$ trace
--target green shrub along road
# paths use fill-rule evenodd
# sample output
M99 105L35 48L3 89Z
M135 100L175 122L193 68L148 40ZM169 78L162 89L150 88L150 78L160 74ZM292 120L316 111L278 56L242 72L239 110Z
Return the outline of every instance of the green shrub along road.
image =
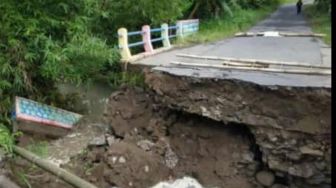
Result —
M331 33L332 35L331 28L331 4L326 4L324 1L322 5L318 4L312 5L306 5L304 8L304 14L308 20L314 32L326 34L326 37L324 37L324 42L329 45L331 45Z
M197 33L195 37L191 37L179 42L180 44L184 45L192 43L196 43L211 42L233 36L236 32L244 31L248 29L259 21L263 19L268 15L275 10L275 6L268 6L258 9L249 9L243 10L245 9L238 8L231 11L232 15L226 15L219 18L210 20L202 21L200 25L200 29L199 33Z
M196 43L211 42L233 36L238 32L242 32L247 30L258 22L266 17L277 9L279 5L297 2L294 0L278 0L276 1L253 1L258 3L257 4L251 3L247 3L252 1L245 1L245 3L238 4L228 3L229 6L224 9L223 13L218 16L214 15L208 19L202 19L200 26L200 30L195 37L189 38L182 41L177 41L181 46Z

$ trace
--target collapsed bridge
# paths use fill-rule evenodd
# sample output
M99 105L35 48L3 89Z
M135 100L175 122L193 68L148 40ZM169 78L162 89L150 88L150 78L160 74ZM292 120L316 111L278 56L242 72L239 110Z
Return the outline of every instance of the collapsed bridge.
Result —
M268 19L254 27L246 34L237 34L237 37L213 43L173 50L131 62L131 66L150 66L152 70L146 71L146 83L156 94L159 101L172 109L198 115L226 124L234 123L246 125L252 133L260 150L259 159L250 163L261 163L268 169L274 172L276 177L286 179L290 185L295 185L301 187L319 187L323 185L330 185L331 157L331 48L327 46L319 39L320 35L312 33L303 18L299 16L291 20L290 26L285 19L290 7L283 6Z

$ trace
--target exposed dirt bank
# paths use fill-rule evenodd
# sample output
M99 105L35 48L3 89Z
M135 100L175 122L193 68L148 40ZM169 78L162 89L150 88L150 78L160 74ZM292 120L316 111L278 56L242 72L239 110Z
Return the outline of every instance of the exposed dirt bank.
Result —
M281 87L263 87L255 84L233 80L223 80L188 78L177 77L157 72L146 72L146 82L149 86L156 94L156 99L169 108L190 113L195 114L215 120L227 123L237 123L246 125L252 132L261 151L262 159L263 163L272 170L274 170L279 178L284 178L286 184L302 187L320 187L323 185L330 187L331 159L331 90L324 88L303 88Z
M154 73L146 72L146 79L149 89L131 88L123 88L115 92L109 97L104 114L89 125L99 125L101 132L90 141L85 141L88 146L81 152L73 157L63 167L101 188L117 187L122 188L128 187L145 188L153 186L159 182L189 176L195 178L206 188L221 187L231 188L268 187L288 187L292 188L299 187L313 188L322 187L331 187L331 145L330 141L331 115L331 89L314 88L262 87L254 84L232 80L214 80L176 77L160 73ZM54 177L35 168L29 168L31 172L26 178L34 188L51 187L70 187ZM21 160L15 160L16 171L32 166ZM85 120L78 128L85 126ZM16 183L20 181L16 175ZM21 180L21 186L25 187Z
M140 89L132 90L127 89L115 93L111 96L105 113L106 125L111 126L111 135L104 135L107 140L107 145L100 147L91 147L86 155L80 156L76 161L78 167L84 164L92 167L84 175L82 168L75 168L77 173L94 182L101 187L108 187L112 185L120 187L149 187L163 180L179 178L187 175L196 178L206 187L253 187L246 176L239 172L237 164L246 160L254 160L247 157L251 156L250 148L253 144L246 129L242 126L223 126L219 123L208 119L168 110L153 101L153 95Z
M154 101L153 93L144 91L140 89L130 89L126 88L111 95L102 121L110 130L90 142L88 147L85 151L73 158L63 167L102 188L114 186L121 187L150 187L161 181L170 180L187 176L193 177L206 187L229 187L234 188L247 187L254 187L255 178L250 178L245 174L247 170L242 168L248 163L253 164L249 167L255 172L259 166L253 162L254 138L247 128L241 125L232 125L224 126L219 122L206 118L169 110ZM33 188L52 187L69 187L56 178L38 170L38 176L26 176ZM21 160L17 160L23 168L27 168L27 164Z

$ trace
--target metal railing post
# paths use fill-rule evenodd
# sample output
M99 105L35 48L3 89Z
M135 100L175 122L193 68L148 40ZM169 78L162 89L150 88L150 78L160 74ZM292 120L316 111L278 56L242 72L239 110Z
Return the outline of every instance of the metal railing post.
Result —
M122 28L118 29L118 40L120 53L123 61L125 61L129 60L132 56L128 46L128 38L127 29L125 28Z
M151 37L150 26L148 25L144 25L142 28L142 32L144 33L142 33L144 45L145 52L152 53L153 53L154 50L153 49L151 41Z

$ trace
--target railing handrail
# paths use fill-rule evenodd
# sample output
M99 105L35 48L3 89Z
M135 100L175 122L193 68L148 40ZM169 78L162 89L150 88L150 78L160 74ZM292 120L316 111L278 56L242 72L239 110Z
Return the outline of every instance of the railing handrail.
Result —
M165 38L159 37L161 38L156 38L151 40L151 42L154 42L161 41Z
M162 31L162 28L153 28L155 29L151 29L150 32L152 33L153 32L157 32Z
M172 25L174 26L169 26L168 29L177 29L179 27L176 25Z
M174 38L178 36L179 35L174 34L176 35L169 35L169 38Z
M163 47L167 49L171 48L170 39L177 37L182 38L193 33L197 32L199 28L199 19L193 19L191 20L182 20L178 21L175 25L162 24L161 27L153 28L151 29L149 25L144 25L140 31L135 31L127 32L127 28L120 28L118 31L119 43L119 47L123 60L127 61L131 59L132 55L131 56L130 48L143 45L146 53L152 54L154 51L152 43L162 41ZM128 42L129 36L133 36L135 35L142 35L142 41L135 42L131 43ZM161 37L151 39L151 35L156 32L161 32ZM176 30L176 33L170 34L169 30Z
M126 35L131 36L143 34L143 31L131 31L133 32L128 32L128 34Z

